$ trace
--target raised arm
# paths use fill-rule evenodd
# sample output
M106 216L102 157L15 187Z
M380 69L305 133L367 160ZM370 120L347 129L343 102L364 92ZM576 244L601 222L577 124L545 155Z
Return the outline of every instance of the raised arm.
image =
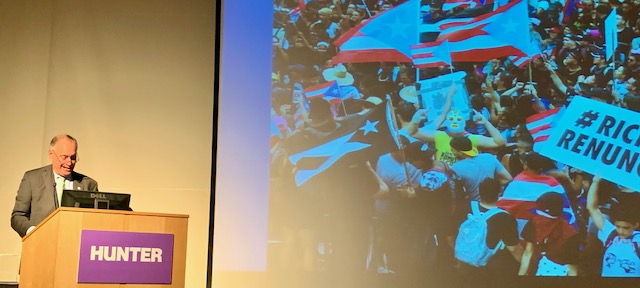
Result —
M432 142L435 140L435 136L436 130L429 130L425 128L419 129L419 124L427 119L427 115L428 109L418 109L412 119L403 129L406 129L409 135L423 141L428 142Z
M499 117L498 113L501 109L501 107L499 103L499 99L500 99L498 95L493 88L490 83L483 83L481 86L482 91L488 93L491 100L490 118L489 121L493 124L498 122L499 121Z
M498 94L494 89L489 78L488 77L485 79L485 83L482 84L481 87L482 90L487 92L491 94L490 95L493 101L499 102L499 98L500 99Z
M512 97L513 93L514 93L523 88L524 84L525 83L520 82L517 82L516 85L515 85L511 88L502 93L500 96L507 96Z
M602 230L604 226L605 220L599 207L598 198L598 188L601 178L597 172L594 177L588 192L587 201L587 210L588 210L593 222L599 230Z
M570 178L568 167L563 170L557 170L548 172L547 175L555 178L563 187L567 193L570 198L575 199L580 193L582 189L582 182L583 178L581 173L577 174L575 181Z
M298 35L303 41L305 47L309 49L313 49L313 46L311 45L310 44L305 36L303 32L299 31L298 30Z
M447 96L446 101L440 114L434 121L434 126L435 124L436 130L445 121L446 117L452 106L453 98L457 90L455 84L452 84L449 89Z
M504 146L506 142L504 138L501 134L499 130L485 118L482 114L477 112L478 111L473 110L475 117L476 122L485 126L488 132L491 137L481 136L478 139L478 148L489 149Z
M530 89L532 95L535 101L538 108L538 112L543 112L547 110L544 104L538 96L537 91L537 89L531 84L527 84L525 87L529 89Z
M547 61L545 64L546 69L550 72L550 76L552 81L560 91L564 94L566 94L567 90L567 88L562 81L553 68L552 64Z

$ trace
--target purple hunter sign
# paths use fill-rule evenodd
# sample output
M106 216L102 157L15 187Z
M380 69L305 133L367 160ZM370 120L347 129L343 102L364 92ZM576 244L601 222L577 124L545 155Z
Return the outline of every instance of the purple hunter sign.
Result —
M172 280L172 270L174 235L170 234L142 233L87 230L82 230L80 248L80 255L78 275L78 283L111 283L134 284L170 284Z

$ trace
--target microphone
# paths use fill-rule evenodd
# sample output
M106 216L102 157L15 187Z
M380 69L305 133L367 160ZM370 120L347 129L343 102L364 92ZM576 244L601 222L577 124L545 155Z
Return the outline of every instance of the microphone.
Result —
M57 194L57 188L56 190L57 183L54 181L53 185L54 189L54 209L60 208L59 207L59 202Z

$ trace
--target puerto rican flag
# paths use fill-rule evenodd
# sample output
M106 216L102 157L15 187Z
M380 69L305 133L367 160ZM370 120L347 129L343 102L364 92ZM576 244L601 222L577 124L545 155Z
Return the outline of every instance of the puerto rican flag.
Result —
M340 109L343 109L343 102L342 95L340 87L335 80L329 82L309 87L304 90L307 101L316 98L321 97L328 101L332 112L335 118L339 113ZM353 93L349 93L346 98L353 98ZM295 127L298 127L297 123ZM296 115L298 114L296 111Z
M426 68L443 66L447 66L451 65L451 57L449 49L448 40L443 41L445 42L439 42L425 43L413 46L412 47L412 57L415 68Z
M540 46L540 45L537 41L533 40L529 45L527 51L523 51L528 55L526 56L511 56L507 58L516 66L521 69L525 67L534 60L541 57L542 52Z
M294 114L294 126L296 129L301 127L304 124L305 120L308 120L309 104L307 97L302 93L301 94L303 95L300 95L301 99L300 98L300 103L296 103L297 108Z
M564 105L563 107L559 107L536 114L526 118L526 127L532 136L534 140L534 144L533 149L536 152L540 150L540 146L548 139L551 133L552 129L562 115L565 109Z
M516 218L518 225L518 233L520 234L525 225L535 214L536 200L545 193L550 192L560 193L564 197L563 217L570 225L577 226L576 218L571 206L567 195L562 185L554 177L543 175L537 175L527 171L523 171L514 178L507 186L502 196L498 201L498 207L503 209Z
M340 126L327 136L310 139L303 137L292 137L287 139L287 144L289 155L289 161L296 166L295 175L295 182L298 187L310 181L309 185L317 185L318 181L335 181L334 174L330 173L323 177L321 176L335 164L339 161L346 161L342 163L363 163L367 160L377 159L381 155L398 149L392 135L392 127L387 126L390 122L387 118L392 112L387 110L391 106L383 103L364 114L356 114L352 117L342 121Z
M460 18L445 19L435 24L423 24L430 27L421 27L420 32L426 32L427 36L421 35L421 41L430 43L428 33L434 33L433 25L437 25L440 31L435 41L440 43L448 39L452 62L480 62L507 56L527 56L526 51L529 45L529 21L527 9L527 3L523 0L516 0L498 8L494 11L478 10L485 13L470 19ZM414 49L419 47L413 46Z
M311 1L312 0L299 0L298 2L298 6L297 6L289 11L289 14L288 12L291 21L295 23L303 12L305 11L306 5L307 3Z
M300 16L302 12L302 11L300 7L297 7L288 12L291 21L295 23L296 23Z
M400 62L411 63L411 45L417 44L417 27L419 19L419 11L418 13L419 0L411 0L382 12L352 28L347 31L332 43L339 48L340 52L332 58L332 64L345 63L374 62Z
M530 62L540 57L540 55L538 55L533 57L523 56L509 56L508 59L517 67L521 69L525 68Z
M318 97L327 97L336 98L334 97L340 98L340 91L339 86L335 80L332 81L313 86L304 89L304 93L307 99L312 99Z

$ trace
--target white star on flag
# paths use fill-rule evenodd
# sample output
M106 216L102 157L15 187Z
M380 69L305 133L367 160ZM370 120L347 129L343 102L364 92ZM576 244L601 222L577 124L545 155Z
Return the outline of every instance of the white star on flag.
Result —
M517 32L518 25L519 23L513 21L511 17L506 22L502 24L503 28L504 26L505 32Z
M290 162L295 165L300 159L308 157L328 157L320 166L315 169L309 170L299 170L295 176L296 185L299 186L314 176L327 169L345 155L349 153L367 148L372 144L356 142L349 142L349 140L356 132L351 133L336 139L325 144L312 149L307 150L289 157Z
M362 127L358 130L360 130L364 131L364 135L366 135L370 132L372 132L376 133L379 131L376 129L376 125L380 122L378 121L372 122L368 120L366 120L366 124Z
M406 31L410 24L405 22L401 21L399 17L395 17L394 23L388 23L384 25L388 27L386 31L391 31L391 36L389 37L393 39L399 36L403 39L408 39Z

